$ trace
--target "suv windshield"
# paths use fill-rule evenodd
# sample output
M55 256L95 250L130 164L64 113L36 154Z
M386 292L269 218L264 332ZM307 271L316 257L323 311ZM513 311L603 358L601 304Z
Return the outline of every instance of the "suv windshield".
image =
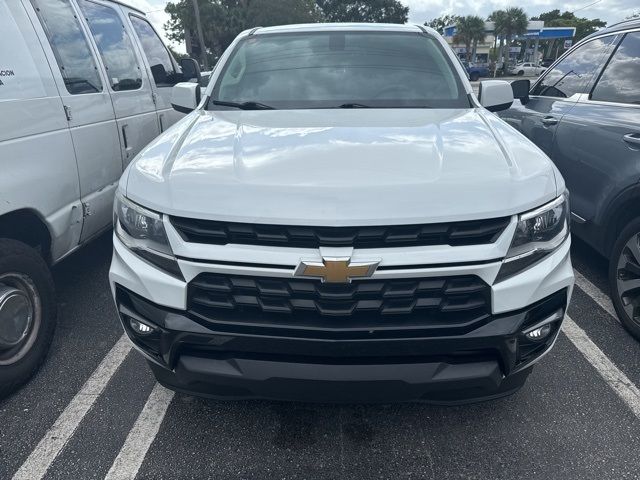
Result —
M333 31L268 34L259 34L246 37L237 44L218 77L208 105L208 109L272 109L352 108L469 108L471 105L458 74L437 40L422 33Z

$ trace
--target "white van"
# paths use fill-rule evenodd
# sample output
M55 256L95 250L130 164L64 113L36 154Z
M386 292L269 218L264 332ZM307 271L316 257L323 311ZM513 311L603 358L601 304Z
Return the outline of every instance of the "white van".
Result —
M199 81L199 66L191 58L176 62L142 12L113 0L10 0L0 2L0 194L0 397L30 377L43 360L54 331L56 311L53 283L48 268L103 231L111 227L114 191L124 168L144 146L184 115L173 110L170 103L171 87L181 81Z

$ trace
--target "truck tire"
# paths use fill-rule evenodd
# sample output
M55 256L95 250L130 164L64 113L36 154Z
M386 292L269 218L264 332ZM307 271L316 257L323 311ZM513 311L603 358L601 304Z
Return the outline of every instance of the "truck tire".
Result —
M0 239L0 398L5 397L29 379L38 369L43 362L52 340L55 328L57 307L52 276L43 258L32 248L21 242L8 239Z
M636 339L640 340L640 218L636 218L627 225L619 235L613 249L609 266L609 280L612 299L615 309L622 324Z

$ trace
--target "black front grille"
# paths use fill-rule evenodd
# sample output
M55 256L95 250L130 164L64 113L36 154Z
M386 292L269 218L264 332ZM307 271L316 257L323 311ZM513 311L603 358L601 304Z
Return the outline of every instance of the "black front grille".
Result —
M356 248L378 248L435 245L448 245L455 246L494 243L510 222L509 217L461 222L386 226L340 227L295 226L223 222L177 217L171 217L171 222L184 240L188 242L223 245L231 243L306 248L317 248L321 246L352 246Z
M318 280L289 278L237 276L203 273L190 282L188 290L188 310L201 318L215 322L228 322L253 325L329 329L431 327L445 328L464 326L488 318L490 314L490 287L476 276L373 280L355 280L349 284L322 283Z

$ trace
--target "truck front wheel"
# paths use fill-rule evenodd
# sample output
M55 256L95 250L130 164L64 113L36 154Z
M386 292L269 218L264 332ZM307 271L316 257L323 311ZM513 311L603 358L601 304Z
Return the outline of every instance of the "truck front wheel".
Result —
M6 396L30 378L38 369L46 355L54 334L57 308L55 299L54 286L51 274L43 258L32 248L21 242L9 239L0 239L0 398Z

